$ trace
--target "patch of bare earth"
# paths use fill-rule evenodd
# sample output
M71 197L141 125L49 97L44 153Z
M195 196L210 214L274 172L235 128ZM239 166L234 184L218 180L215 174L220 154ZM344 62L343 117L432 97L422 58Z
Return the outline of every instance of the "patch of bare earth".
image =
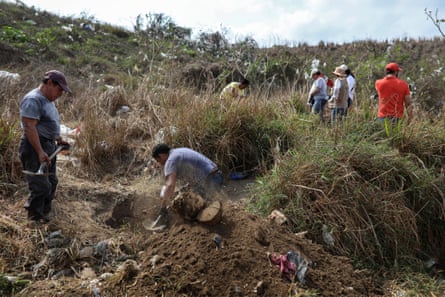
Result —
M9 257L2 254L3 271L8 275L15 275L32 280L31 284L22 292L22 296L233 296L293 296L308 291L317 292L319 296L384 296L383 292L367 272L354 270L349 259L331 254L324 246L312 242L291 232L285 227L271 222L267 219L247 213L244 209L245 198L249 198L249 186L252 180L230 181L224 188L224 193L214 198L222 201L223 211L221 220L213 226L186 220L172 213L171 226L164 232L155 233L145 230L142 224L146 219L155 218L159 210L159 192L161 185L160 179L141 176L123 184L117 181L100 184L72 177L63 167L59 176L60 184L54 206L54 219L47 225L28 227L22 204L26 195L26 188L21 189L12 197L5 197L2 202L3 215L11 218L15 225L15 238L2 236L2 240L15 240L28 247L15 254L11 251ZM309 262L304 285L298 281L290 282L280 274L279 267L270 263L266 253L286 254L289 250L299 253ZM2 233L12 227L0 219ZM222 243L218 248L214 240L216 235L222 239Z

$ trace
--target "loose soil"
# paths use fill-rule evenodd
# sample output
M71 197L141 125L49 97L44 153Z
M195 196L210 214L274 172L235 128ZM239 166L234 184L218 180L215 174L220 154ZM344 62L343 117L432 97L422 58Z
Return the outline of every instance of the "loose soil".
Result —
M143 226L144 219L155 218L159 210L159 192L161 184L160 178L141 175L131 180L111 181L101 184L72 176L70 165L61 162L59 166L59 187L57 197L53 204L53 220L47 225L29 226L23 206L27 191L25 185L12 196L2 200L3 212L0 223L4 251L0 262L5 274L31 279L30 285L18 295L25 296L219 296L385 296L384 291L366 270L355 270L348 258L335 255L325 246L310 241L301 234L293 234L286 225L279 225L268 219L247 212L244 207L250 196L250 186L254 181L250 179L226 182L222 194L214 198L222 202L223 211L221 220L212 226L184 219L172 213L170 227L162 232L148 232ZM291 282L282 275L278 267L270 263L267 253L285 254L289 251L297 252L308 261L308 269L304 277L304 284L298 281ZM55 248L60 249L57 260L50 257ZM218 248L213 239L218 235L223 241ZM56 245L54 238L62 238Z

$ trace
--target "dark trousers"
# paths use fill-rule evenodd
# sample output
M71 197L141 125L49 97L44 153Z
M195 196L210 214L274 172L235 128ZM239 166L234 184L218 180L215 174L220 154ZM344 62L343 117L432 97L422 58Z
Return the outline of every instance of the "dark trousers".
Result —
M191 186L194 192L198 193L200 195L206 200L212 200L215 193L221 190L223 182L223 176L221 171L219 170L215 170L215 171L209 174L205 179L201 180L195 180L197 181L191 183Z
M39 220L48 215L51 210L52 201L55 196L58 180L56 173L56 156L51 160L51 164L45 169L45 174L40 176L26 175L30 194L27 201L24 206L28 211L28 218L35 220ZM21 139L19 150L19 156L24 170L35 172L39 169L40 165L37 153L27 139L25 137ZM52 154L55 151L56 147L55 141L43 138L40 138L40 142L43 149L48 155Z

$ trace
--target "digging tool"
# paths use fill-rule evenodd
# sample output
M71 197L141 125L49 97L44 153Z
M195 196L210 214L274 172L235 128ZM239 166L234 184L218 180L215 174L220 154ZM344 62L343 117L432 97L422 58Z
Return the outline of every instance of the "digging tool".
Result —
M167 228L168 220L168 211L166 207L164 208L165 207L161 208L160 214L158 216L154 221L146 220L143 223L143 225L146 230L153 231L159 231L164 229ZM164 199L165 192L166 190L166 186L164 185L161 190L160 195L161 199Z
M160 214L157 219L154 221L146 220L142 223L144 228L149 231L160 231L164 230L167 226L165 225L161 225L157 226L157 225L161 218Z
M45 174L44 171L46 167L48 162L47 163L46 161L41 163L39 169L35 172L30 171L28 170L24 170L22 171L24 174L36 176L40 176ZM59 153L63 150L68 150L70 149L70 145L60 145L62 146L58 146L56 150L49 156L50 161L51 160Z
M149 220L145 220L143 223L143 225L146 230L153 231L160 231L165 229L166 227L167 229L168 219L168 213L167 209L161 209L161 211L157 218L156 217L155 221L151 222Z

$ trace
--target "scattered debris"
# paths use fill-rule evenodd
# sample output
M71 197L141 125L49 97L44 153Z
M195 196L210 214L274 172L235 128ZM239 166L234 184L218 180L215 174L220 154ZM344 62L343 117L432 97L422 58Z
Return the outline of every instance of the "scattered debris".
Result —
M322 236L324 243L328 245L329 246L334 246L335 240L333 236L333 229L324 224L323 223L322 230Z
M286 216L281 212L277 210L273 210L269 216L267 218L272 222L279 225L282 225L288 222L288 220Z
M126 105L121 106L116 112L116 115L120 115L128 113L130 111L130 107Z
M221 248L224 248L224 243L222 238L219 234L215 234L212 239L216 246L216 248L217 250Z
M177 131L177 128L174 126L169 126L167 127L162 128L155 134L154 138L154 142L157 143L168 143L168 140L175 135L176 135Z
M4 83L12 85L12 84L16 84L20 83L21 79L21 78L20 74L6 71L0 70L0 83Z
M160 261L161 257L159 255L155 255L150 258L151 268L152 270L155 269L157 263Z
M282 255L274 253L266 253L270 263L278 266L281 273L287 280L292 281L297 278L300 283L303 284L305 283L304 277L308 269L308 266L311 262L304 256L301 253L292 251L288 251L285 255Z

